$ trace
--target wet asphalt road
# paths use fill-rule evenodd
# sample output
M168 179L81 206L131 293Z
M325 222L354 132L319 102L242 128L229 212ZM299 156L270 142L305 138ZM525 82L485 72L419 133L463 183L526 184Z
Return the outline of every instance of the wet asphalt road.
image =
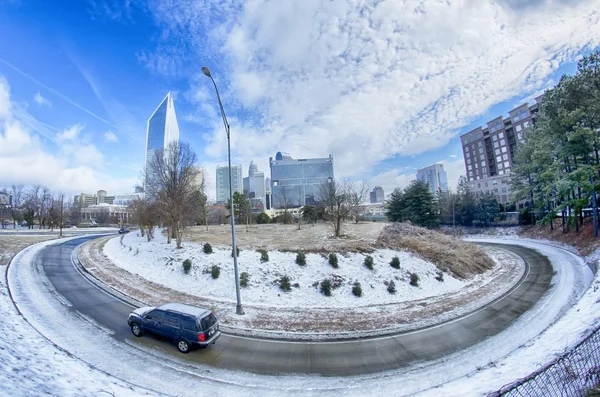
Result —
M213 345L207 349L194 351L184 357L192 363L196 362L220 368L233 369L265 374L300 373L330 376L345 376L377 372L405 367L414 364L436 359L471 346L502 331L536 303L548 289L554 271L547 258L533 250L522 247L503 245L501 247L521 256L529 266L526 278L510 295L472 314L451 322L415 332L410 332L387 337L338 342L289 342L255 339L224 335ZM40 253L43 270L58 292L66 298L75 310L87 316L106 328L113 330L115 339L143 347L154 349L183 358L174 345L149 336L137 338L132 335L125 320L133 307L109 295L82 277L71 262L72 251L78 245L94 237L84 237L46 247Z

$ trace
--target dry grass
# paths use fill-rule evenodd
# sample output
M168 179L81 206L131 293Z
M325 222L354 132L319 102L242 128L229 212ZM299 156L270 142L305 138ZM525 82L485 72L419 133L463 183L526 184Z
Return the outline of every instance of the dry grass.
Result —
M494 266L494 262L486 255L484 250L475 245L444 234L439 232L415 226L408 223L392 223L387 225L380 235L376 243L376 247L404 250L411 252L435 264L439 269L447 271L457 278L466 279L489 270Z
M0 265L6 265L14 255L15 255L20 251L25 248L36 243L56 238L56 236L0 236Z

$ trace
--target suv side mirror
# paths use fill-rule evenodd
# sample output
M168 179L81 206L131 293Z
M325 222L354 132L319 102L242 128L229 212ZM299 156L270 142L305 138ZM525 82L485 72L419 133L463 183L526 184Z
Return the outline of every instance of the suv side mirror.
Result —
M151 320L152 318L152 316L147 316L146 315L145 320Z

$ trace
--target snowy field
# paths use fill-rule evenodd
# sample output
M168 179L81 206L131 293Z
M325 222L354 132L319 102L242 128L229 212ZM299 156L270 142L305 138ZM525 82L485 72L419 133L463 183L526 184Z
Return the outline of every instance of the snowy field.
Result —
M476 346L434 363L428 363L405 370L347 378L327 378L308 376L264 376L192 366L172 357L162 356L160 352L145 352L116 342L106 333L74 315L48 291L30 264L35 262L37 247L22 253L14 260L13 269L19 269L18 283L11 277L11 285L25 294L16 298L23 313L44 336L40 335L17 313L7 293L5 280L0 280L0 312L4 318L0 325L0 362L2 373L0 395L21 396L80 396L103 395L126 396L153 395L198 395L199 390L209 390L213 396L282 396L359 396L367 394L373 396L406 395L431 396L481 396L531 372L574 344L590 329L599 325L600 278L596 277L591 288L587 288L591 275L583 261L559 248L543 244L515 240L506 242L517 243L538 249L558 267L551 292L518 322L502 333ZM70 324L67 333L64 324ZM149 393L146 388L158 391Z
M241 250L239 258L239 271L249 273L248 286L240 290L246 313L243 317L233 315L231 311L234 295L233 261L229 247L213 247L213 253L206 254L199 243L186 243L182 249L176 249L174 244L168 244L160 233L150 242L135 233L108 240L102 250L107 259L119 268L172 291L171 298L159 295L144 298L135 291L128 290L130 284L141 284L139 279L118 285L128 275L122 273L108 281L113 287L148 304L155 304L165 300L181 300L180 293L201 299L187 298L186 302L212 308L225 325L246 330L253 335L302 339L316 339L315 332L320 333L319 338L340 338L382 334L418 328L446 321L476 309L497 298L513 286L524 272L524 264L521 259L504 250L488 249L488 253L500 266L467 280L460 280L438 270L436 266L407 252L379 249L369 254L373 259L373 271L364 266L366 254L350 252L338 253L338 268L331 267L325 254L307 254L304 267L295 263L296 254L292 252L269 251L269 261L261 262L261 254L254 250ZM88 261L93 254L85 251L79 256L93 274L105 261ZM320 282L326 278L339 283L328 298L320 292ZM282 276L289 276L292 287L287 293L280 289L279 282ZM352 290L355 282L360 282L362 297L353 296ZM187 275L183 270L182 261L190 259L193 266ZM212 279L210 271L213 266L221 268L218 279ZM390 262L396 255L400 261L400 270L390 266ZM410 274L417 274L419 278L417 287L410 284ZM392 280L395 284L396 292L391 294L387 287ZM262 329L279 333L276 335L259 333ZM145 296L153 288L141 288ZM378 314L365 316L365 312Z

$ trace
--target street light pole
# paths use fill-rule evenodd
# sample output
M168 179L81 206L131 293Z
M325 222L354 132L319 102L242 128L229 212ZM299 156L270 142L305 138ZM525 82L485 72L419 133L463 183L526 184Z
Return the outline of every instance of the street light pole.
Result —
M241 303L240 290L238 271L237 250L235 236L235 231L234 208L233 202L232 179L231 163L230 144L230 127L228 123L220 97L217 86L208 68L206 67L202 67L202 71L206 76L210 78L213 83L216 92L227 137L228 151L229 175L230 201L230 213L232 236L232 253L234 261L234 271L236 295L237 302L236 307L236 314L241 315L245 314Z

